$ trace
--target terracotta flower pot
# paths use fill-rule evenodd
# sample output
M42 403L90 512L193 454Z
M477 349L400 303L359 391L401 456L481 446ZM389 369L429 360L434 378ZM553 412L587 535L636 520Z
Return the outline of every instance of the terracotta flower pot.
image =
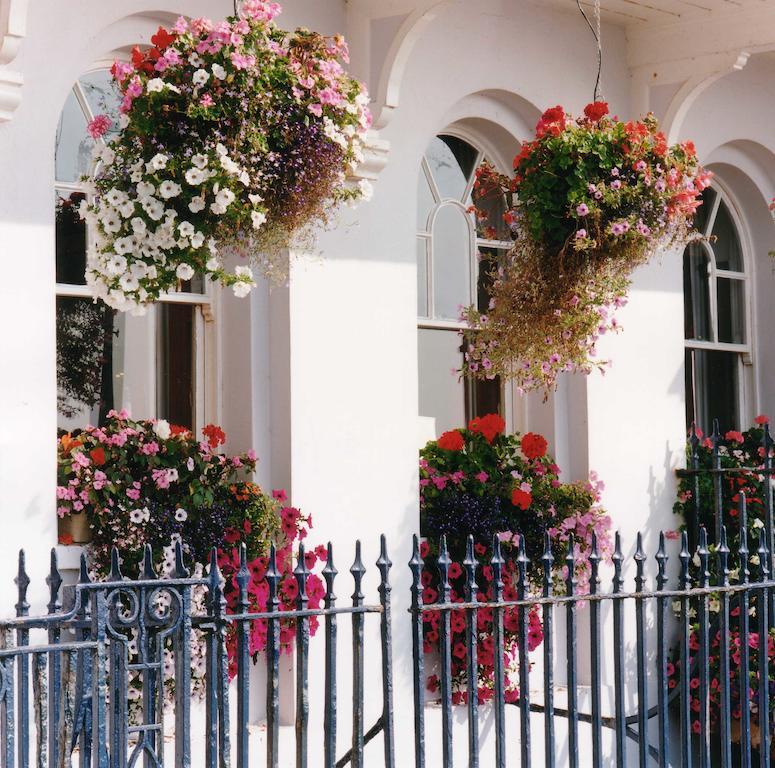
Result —
M59 540L63 543L82 544L90 542L92 538L92 534L90 525L87 516L83 511L79 513L66 515L59 520L58 532Z

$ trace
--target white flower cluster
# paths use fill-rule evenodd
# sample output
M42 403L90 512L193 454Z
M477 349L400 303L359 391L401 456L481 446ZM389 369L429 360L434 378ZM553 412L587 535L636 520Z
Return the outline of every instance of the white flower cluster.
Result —
M261 197L247 191L251 180L248 171L233 160L223 144L216 144L211 151L195 154L181 163L161 152L147 160L119 158L109 146L96 147L95 154L100 167L95 184L88 185L92 200L81 202L80 213L95 233L87 254L86 280L94 295L118 310L142 314L146 304L156 299L162 292L175 288L178 282L190 280L197 272L232 286L236 296L246 296L256 284L250 267L238 267L234 275L226 275L219 257L219 243L213 235L221 219L237 209L237 217L249 215L252 228L259 229L267 217Z

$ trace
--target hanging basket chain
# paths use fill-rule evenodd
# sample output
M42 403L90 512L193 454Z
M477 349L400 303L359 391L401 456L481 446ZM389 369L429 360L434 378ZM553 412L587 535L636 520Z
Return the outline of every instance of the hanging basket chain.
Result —
M586 23L594 35L597 47L597 52L598 66L594 90L593 99L595 102L600 100L601 92L602 58L602 42L601 23L600 0L594 0L594 12L595 24L593 25L583 7L580 0L576 0L577 6Z

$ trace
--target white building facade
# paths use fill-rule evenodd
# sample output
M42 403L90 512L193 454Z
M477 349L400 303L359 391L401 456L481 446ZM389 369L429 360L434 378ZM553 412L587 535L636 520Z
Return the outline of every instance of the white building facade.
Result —
M395 614L403 617L408 601L410 543L418 527L417 448L421 441L486 410L500 409L511 429L540 431L548 438L566 479L581 479L594 469L606 483L604 503L627 543L642 529L651 552L660 529L674 528L675 470L683 461L687 422L721 418L726 428L745 428L758 413L775 413L775 272L768 253L775 248L775 228L767 205L775 195L775 1L602 0L603 92L614 114L630 119L653 110L671 141L691 139L716 178L705 209L705 231L714 237L686 253L665 253L635 275L620 334L605 339L599 353L613 363L607 374L564 378L545 404L540 395L518 396L509 386L469 388L449 372L460 364L457 306L477 301L479 256L507 247L507 237L480 238L469 215L472 172L484 157L506 172L544 109L559 103L576 114L591 100L597 65L594 40L572 0L286 0L280 25L344 33L350 44L353 73L369 84L375 121L370 153L360 173L375 185L373 201L343 213L335 229L320 234L317 253L296 254L287 288L260 287L244 300L210 286L197 286L158 305L144 318L123 318L103 331L112 337L111 367L93 382L82 372L63 373L62 351L80 322L97 322L78 269L79 235L61 213L79 193L78 178L89 151L85 122L101 108L107 67L179 15L223 17L234 10L225 0L74 0L0 0L0 257L7 272L0 288L0 348L5 369L0 379L0 497L3 527L0 543L0 594L9 597L17 549L26 547L33 584L42 584L50 547L58 543L55 504L57 429L69 429L99 417L77 398L96 389L137 418L164 417L199 428L212 421L224 426L232 451L254 448L261 459L257 481L268 487L286 487L293 503L313 515L315 541L332 540L343 553L360 537L369 563L376 559L379 533L386 533L394 563ZM396 705L402 719L411 712L409 623L396 624ZM409 739L399 739L399 765L408 765L412 749Z

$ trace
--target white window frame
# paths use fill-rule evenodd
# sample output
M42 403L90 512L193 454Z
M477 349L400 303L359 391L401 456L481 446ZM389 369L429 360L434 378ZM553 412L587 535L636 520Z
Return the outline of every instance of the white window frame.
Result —
M701 235L710 237L722 200L728 211L740 243L742 272L720 269L716 266L716 255L712 245L706 241L700 241L700 245L708 256L708 275L710 340L684 339L686 350L703 350L738 353L738 377L737 408L742 427L753 417L753 404L756 400L755 381L753 373L755 342L754 336L752 284L751 280L753 251L749 235L733 197L716 177L711 187L715 193L712 207L707 216L705 228ZM718 342L718 278L733 280L742 284L744 306L742 316L745 343ZM696 386L693 380L692 385L696 393Z
M469 289L468 304L476 306L478 299L479 265L478 255L482 247L508 252L513 246L513 241L493 240L478 237L473 216L468 212L466 203L472 192L476 176L473 172L460 198L443 197L438 189L424 151L420 165L429 186L434 203L428 214L425 231L418 229L416 233L417 239L425 242L426 304L428 316L417 315L417 330L432 330L461 331L467 329L466 323L461 321L435 317L435 302L433 280L434 255L433 250L433 226L440 210L446 206L454 206L461 209L468 227L469 239ZM525 420L525 400L517 395L516 388L509 382L501 381L501 407L504 418L512 430L520 430ZM473 166L476 170L486 158L499 170L501 163L497 162L497 152L489 151L482 139L454 125L438 132L434 136L452 136L465 142L478 151ZM472 393L470 388L466 388L465 400L470 401ZM467 410L471 409L471 403L467 401Z
M215 320L219 299L218 289L210 280L205 280L203 293L179 292L164 292L157 300L159 304L184 304L194 306L197 310L194 315L194 380L193 429L196 431L211 421L218 421L218 378L215 374L215 363L217 359ZM156 413L160 407L159 357L158 344L159 337L157 307L153 305L148 307L146 318L148 325L147 377L145 386L154 393L153 407ZM91 299L93 294L87 285L79 285L56 282L55 287L56 298L64 297ZM95 116L78 78L71 88L88 124ZM54 190L86 194L85 186L78 182L61 182L57 180L55 169ZM103 62L99 62L83 72L84 75L108 69L110 65ZM87 249L91 233L88 224L86 230ZM104 141L101 137L94 140L98 145L105 145Z

